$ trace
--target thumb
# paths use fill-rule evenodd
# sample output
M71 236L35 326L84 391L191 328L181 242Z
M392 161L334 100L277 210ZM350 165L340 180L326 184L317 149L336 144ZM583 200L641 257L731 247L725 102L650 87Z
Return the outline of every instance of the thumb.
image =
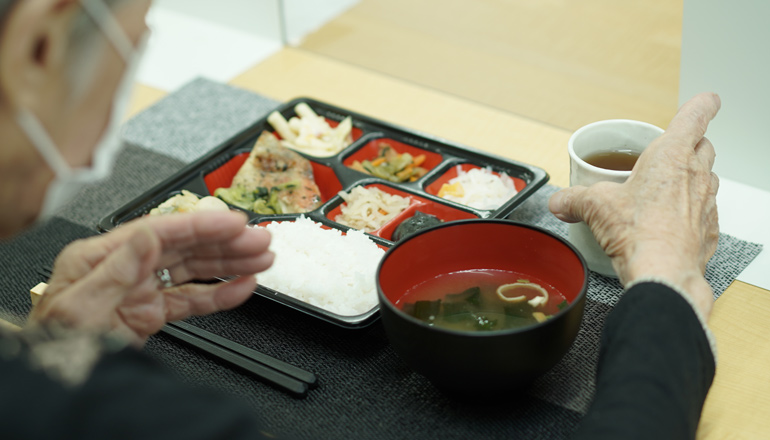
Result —
M575 186L567 188L561 190L552 195L549 201L549 210L560 220L565 222L574 223L584 221L582 205L580 201L587 188L583 186Z

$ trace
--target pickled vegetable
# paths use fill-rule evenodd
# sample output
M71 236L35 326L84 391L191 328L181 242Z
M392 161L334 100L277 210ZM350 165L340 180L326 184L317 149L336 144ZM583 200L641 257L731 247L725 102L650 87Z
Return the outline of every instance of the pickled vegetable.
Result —
M395 230L392 237L393 241L399 241L421 230L441 224L442 220L435 216L416 211L415 215L403 221Z

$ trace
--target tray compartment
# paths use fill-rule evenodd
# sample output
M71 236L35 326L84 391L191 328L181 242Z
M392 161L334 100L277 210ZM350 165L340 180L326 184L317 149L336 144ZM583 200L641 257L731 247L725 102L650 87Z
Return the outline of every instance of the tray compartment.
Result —
M285 106L282 110L278 110L284 117L287 121L293 117L299 117L293 109L298 103L303 102L307 104L315 113L324 118L331 128L336 128L342 120L349 116L343 112L337 112L331 111L327 108L322 106L317 106L306 100L295 100L289 105ZM352 120L351 139L351 143L340 150L340 152L345 151L353 146L364 136L365 132L361 127L354 116L350 115ZM294 150L309 157L327 158L338 156L339 152L330 156L323 155L319 156L292 148ZM265 120L265 128L271 131L278 139L282 139L281 136L270 123Z
M345 328L358 328L368 325L377 318L378 305L374 304L372 308L362 313L354 315L345 315L339 314L317 305L312 304L261 283L257 274L258 286L255 293L261 296L283 304L301 312ZM256 220L250 225L264 227L273 222L295 222L300 215L283 215L268 219ZM321 229L340 231L344 236L350 229L327 221L310 218L317 223L321 223ZM383 240L370 236L366 236L383 251L388 251L389 244Z
M417 211L437 217L445 223L458 220L479 218L477 214L462 210L456 208L445 204L433 201L416 196L409 196L416 200L416 203L411 204L405 211L378 230L377 236L393 242L393 235L398 226L404 221L414 216Z
M343 159L343 164L350 169L354 162L362 162L366 160L372 161L378 156L380 144L388 144L399 154L408 153L414 157L417 157L421 155L425 155L425 160L420 166L426 169L428 173L442 163L443 159L442 155L436 152L428 150L407 144L388 137L378 137L367 142L362 146ZM370 176L367 172L363 174Z
M488 165L482 165L466 162L456 162L448 165L439 173L435 175L433 179L428 181L424 188L425 192L446 201L448 203L453 203L462 206L467 206L456 202L442 198L438 196L442 186L458 176L458 167L465 172L474 169L479 169L486 168ZM512 173L508 170L501 170L495 167L490 167L493 174L499 176L504 173L513 180L514 186L518 192L517 195L523 191L528 185L527 181L523 179L515 173ZM501 204L498 208L489 210L494 211L507 204L510 200L516 196L515 194L511 199Z
M351 130L352 140L350 145L352 145L362 138L364 134L364 130L359 127L355 127L355 120L353 120L353 126ZM336 120L324 117L326 121L330 126L332 128L336 128L341 121ZM271 124L267 123L266 128L270 130L278 139L283 139L281 136L274 128ZM286 117L287 121L291 117L296 116L292 112L289 117ZM342 152L350 146L343 148ZM303 152L299 151L302 154L308 154Z
M169 199L182 193L182 190L175 190L157 196L132 212L131 215L122 219L121 223L127 222L134 219L148 215L149 215L150 211ZM196 196L200 199L204 197L203 195L196 193L198 192L187 190Z
M367 184L357 185L348 189L347 193L357 186L361 186L367 189L376 188L388 194L395 195L409 199L409 205L405 211L396 216L379 228L375 230L366 233L383 238L380 234L381 230L389 224L398 220L404 212L414 205L420 203L413 194L408 193L395 187L374 181ZM335 200L331 201L325 216L327 219L335 224L352 229L352 227L339 223L335 220L337 216L341 215L342 208L347 203L339 196Z
M410 202L406 209L377 229L367 233L369 234L392 242L392 235L396 228L405 220L413 216L418 209L424 213L434 215L445 222L463 219L469 219L480 217L472 212L459 209L449 205L425 198L415 193L406 191L387 184L374 182L361 185L365 188L376 188L381 190L386 193L408 198ZM345 203L343 199L340 197L330 203L329 208L325 215L327 220L344 227L350 227L336 222L336 217L341 214L341 210Z
M238 171L249 156L251 149L237 153L221 166L204 175L204 180L210 196L219 188L227 188L231 186L233 178ZM342 184L331 167L308 158L313 170L314 179L320 190L322 203L326 202L335 196L342 190Z

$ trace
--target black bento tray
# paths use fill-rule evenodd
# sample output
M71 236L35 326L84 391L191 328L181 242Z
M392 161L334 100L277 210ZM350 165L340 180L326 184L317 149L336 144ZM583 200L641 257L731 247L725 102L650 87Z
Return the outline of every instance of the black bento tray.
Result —
M339 122L347 116L353 117L354 142L332 157L317 157L298 152L313 163L316 180L321 190L323 203L319 208L303 215L327 226L346 232L351 228L332 221L336 210L344 201L336 193L340 190L348 191L358 185L374 185L388 192L409 196L414 204L382 228L368 235L374 242L384 248L392 246L391 235L396 225L413 214L415 209L434 211L445 221L467 218L505 218L527 198L548 181L549 175L540 168L497 156L426 134L400 127L363 115L308 98L297 98L276 108L287 119L295 115L294 107L303 101L318 114L330 120ZM98 225L99 231L106 232L125 222L148 214L150 210L182 190L187 190L200 196L212 195L205 178L214 176L213 172L219 170L237 156L250 152L258 136L265 130L275 132L264 117L143 194L102 219ZM515 180L519 192L496 210L480 210L439 198L436 194L438 186L453 174L456 165L490 167L495 172L504 172ZM393 183L349 168L345 165L354 159L370 158L376 154L375 141L389 141L400 154L410 148L423 150L434 166L416 182ZM260 285L254 293L345 328L362 328L374 322L378 316L379 305L361 315L345 316L336 314ZM248 212L251 224L296 219L300 214L264 215ZM233 174L238 170L229 163ZM443 219L441 213L447 213Z

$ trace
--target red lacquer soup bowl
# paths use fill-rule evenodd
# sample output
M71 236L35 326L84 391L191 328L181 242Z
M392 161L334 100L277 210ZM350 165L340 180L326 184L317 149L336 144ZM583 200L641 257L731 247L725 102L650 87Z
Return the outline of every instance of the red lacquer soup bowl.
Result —
M487 395L524 386L550 369L561 360L574 342L582 320L588 282L588 273L583 258L567 241L544 229L504 220L465 220L438 226L419 232L391 248L378 266L377 283L381 316L388 338L394 349L409 366L429 379L438 387L451 392ZM406 300L422 286L436 285L435 281L466 273L495 273L511 272L518 274L514 283L535 280L551 292L550 299L558 299L560 305L546 318L510 328L475 331L440 326L424 313L418 318L414 307L408 314L405 307L413 307ZM463 291L468 285L450 283L441 289ZM495 320L479 320L481 326ZM442 312L450 309L444 304Z

